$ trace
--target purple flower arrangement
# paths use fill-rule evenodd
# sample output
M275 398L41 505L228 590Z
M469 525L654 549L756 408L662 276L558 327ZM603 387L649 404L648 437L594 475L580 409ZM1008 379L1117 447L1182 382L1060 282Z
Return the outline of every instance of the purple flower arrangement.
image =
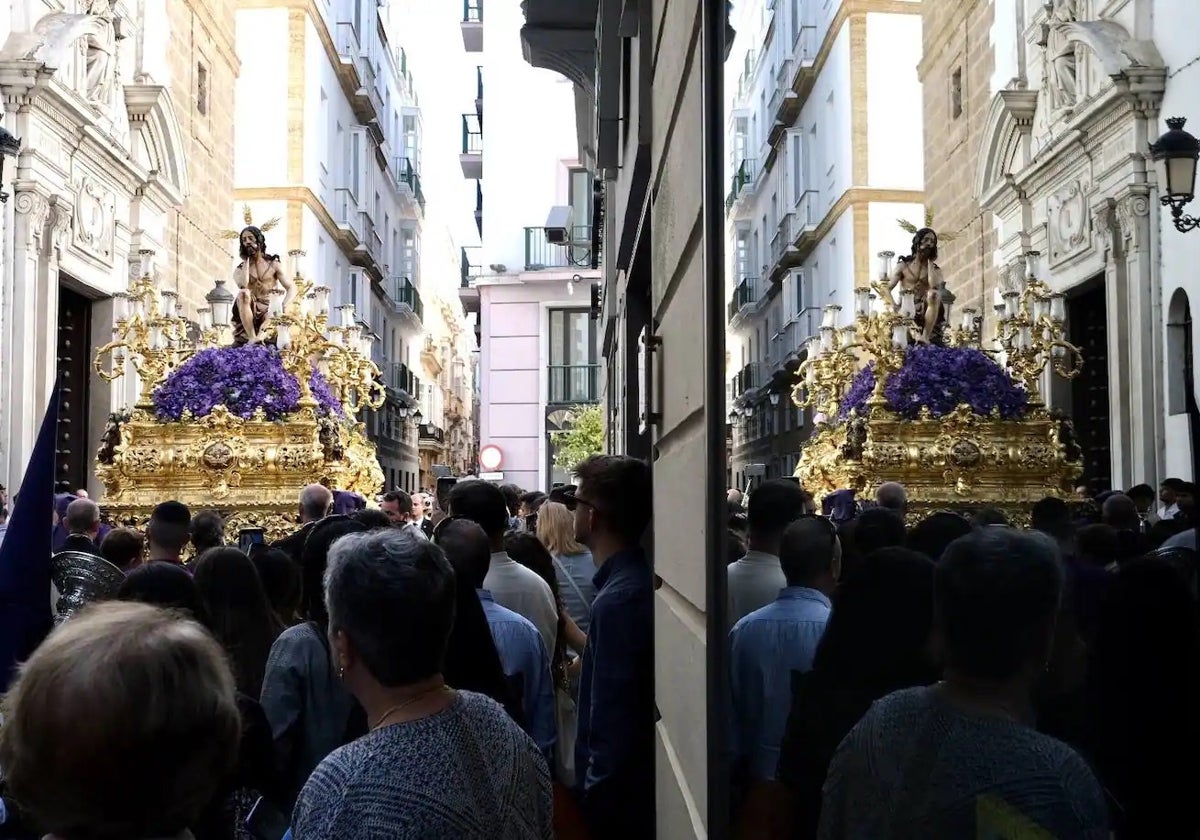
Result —
M928 408L932 416L945 416L964 404L969 405L974 414L989 415L996 410L1003 419L1017 419L1027 410L1027 393L1011 379L1007 372L982 351L971 348L943 347L917 344L909 348L903 366L889 377L884 387L887 408L909 419L917 418L922 408ZM873 362L858 372L841 405L838 418L845 419L852 410L864 413L875 386L875 366Z
M262 344L248 344L237 347L210 348L195 353L153 391L152 398L158 419L164 421L180 421L186 411L197 418L208 415L219 405L224 405L232 414L248 420L261 408L268 420L278 420L299 409L300 383L284 368L278 349ZM310 384L320 414L340 416L342 412L340 404L319 372L314 370Z

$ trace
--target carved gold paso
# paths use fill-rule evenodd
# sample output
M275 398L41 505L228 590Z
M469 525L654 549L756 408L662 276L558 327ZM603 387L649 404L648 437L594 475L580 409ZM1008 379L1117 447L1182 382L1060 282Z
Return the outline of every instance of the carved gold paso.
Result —
M979 416L964 404L947 416L933 417L926 408L917 420L908 420L877 406L864 416L853 415L839 426L822 424L802 450L796 477L818 499L838 489L853 489L862 497L871 497L880 484L895 480L907 489L911 516L920 517L936 509L981 506L999 507L1023 522L1031 505L1048 496L1065 497L1082 466L1068 454L1062 425L1044 409L1034 409L1021 420L1003 420L996 416Z
M217 509L227 514L226 537L233 543L242 527L263 527L269 540L283 537L295 529L298 493L304 485L317 482L372 498L383 484L383 474L362 424L319 419L312 408L304 408L279 423L262 418L242 419L220 406L203 418L163 423L146 411L134 408L128 420L119 425L119 440L110 456L97 459L96 472L105 489L103 508L110 520L142 528L156 505L169 498L183 502L194 510Z

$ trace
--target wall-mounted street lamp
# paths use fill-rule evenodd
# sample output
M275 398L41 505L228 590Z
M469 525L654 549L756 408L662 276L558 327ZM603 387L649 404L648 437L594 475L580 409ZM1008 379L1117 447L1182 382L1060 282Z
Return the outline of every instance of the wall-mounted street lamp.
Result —
M1200 218L1183 215L1183 208L1194 199L1197 163L1200 158L1200 140L1185 130L1186 119L1181 117L1167 118L1168 131L1150 146L1151 155L1157 166L1159 186L1163 193L1161 204L1170 207L1175 228L1182 233L1200 228ZM1195 380L1192 355L1188 354L1184 360L1185 376L1185 403L1188 416L1192 455L1192 481L1200 480L1200 411L1195 392ZM1196 523L1197 542L1200 542L1200 518Z
M1169 130L1150 146L1151 155L1157 166L1159 186L1163 193L1160 203L1171 208L1174 225L1181 232L1187 232L1200 227L1200 218L1183 215L1183 208L1194 199L1197 163L1200 158L1200 140L1184 129L1186 118L1175 117L1166 120Z
M781 396L779 392L772 391L769 395L770 403L772 407L777 407L780 402Z

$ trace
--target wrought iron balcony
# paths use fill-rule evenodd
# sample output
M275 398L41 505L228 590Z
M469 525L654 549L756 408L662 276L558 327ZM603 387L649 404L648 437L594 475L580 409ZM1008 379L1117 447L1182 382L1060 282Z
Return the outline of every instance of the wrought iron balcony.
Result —
M483 0L464 0L463 7L463 17L460 25L465 52L478 53L483 51Z
M482 126L477 114L462 114L462 150L460 156L460 162L464 177L477 180L483 178L483 139Z
M484 90L482 66L477 66L477 93L475 103L476 109L476 113L481 129L483 125L483 112Z
M482 267L471 260L471 253L480 250L477 248L462 247L460 250L461 258L461 288L468 288L472 286L474 279L478 278L482 273Z
M593 403L599 400L600 391L599 387L600 365L596 364L584 365L549 365L548 370L548 381L549 391L547 400L549 404L570 404Z
M735 376L733 393L737 396L741 396L748 392L756 389L762 385L761 368L761 363L757 362L751 362L744 366L740 372Z
M389 364L386 376L386 385L390 389L403 397L415 399L419 394L419 379L407 365L401 362Z
M728 322L732 323L750 306L758 300L758 277L745 277L736 286L728 306Z
M445 435L444 430L432 423L421 423L418 428L418 442L431 442L440 445L444 443Z
M398 158L397 177L398 182L408 187L423 212L425 208L425 198L423 194L420 176L408 157Z
M481 182L477 181L476 184L477 198L476 196L475 218L479 234L482 239L483 231L483 196Z
M552 243L547 238L547 227L525 227L525 271L534 271L551 268L590 268L593 262L592 245L592 226L573 226L569 231L569 243Z
M462 155L481 155L483 148L483 138L482 127L476 114L462 114Z
M731 179L731 188L726 201L726 208L727 212L731 211L734 205L743 194L747 188L753 188L757 173L757 162L752 159L743 159Z
M339 188L334 190L334 201L333 216L339 226L349 229L354 235L358 242L363 242L363 231L362 224L363 214L359 211L357 199L352 191L347 188Z
M423 303L419 290L414 286L409 278L404 276L394 276L388 278L385 288L386 293L393 310L397 314L405 315L410 314L419 321L423 321Z

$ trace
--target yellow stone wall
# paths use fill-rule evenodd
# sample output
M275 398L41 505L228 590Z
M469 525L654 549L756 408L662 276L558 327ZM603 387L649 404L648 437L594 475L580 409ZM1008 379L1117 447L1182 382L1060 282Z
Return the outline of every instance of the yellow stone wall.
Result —
M234 91L238 68L235 46L235 0L170 0L167 5L171 35L169 48L170 90L184 138L190 193L181 207L171 211L165 249L171 257L160 265L166 281L178 288L189 315L193 317L216 278L228 276L235 244L220 238L220 230L230 227L233 209ZM201 101L201 66L207 71L207 90L202 114Z
M993 4L984 0L923 0L923 58L918 70L924 88L925 188L927 206L934 215L934 226L939 232L953 234L954 240L941 242L939 261L949 288L957 296L956 311L968 306L990 310L995 273L992 264L992 252L996 246L991 214L981 211L975 191L975 179L981 140L990 103L990 87L994 64L990 32L993 21ZM955 71L961 80L961 113L954 115Z

